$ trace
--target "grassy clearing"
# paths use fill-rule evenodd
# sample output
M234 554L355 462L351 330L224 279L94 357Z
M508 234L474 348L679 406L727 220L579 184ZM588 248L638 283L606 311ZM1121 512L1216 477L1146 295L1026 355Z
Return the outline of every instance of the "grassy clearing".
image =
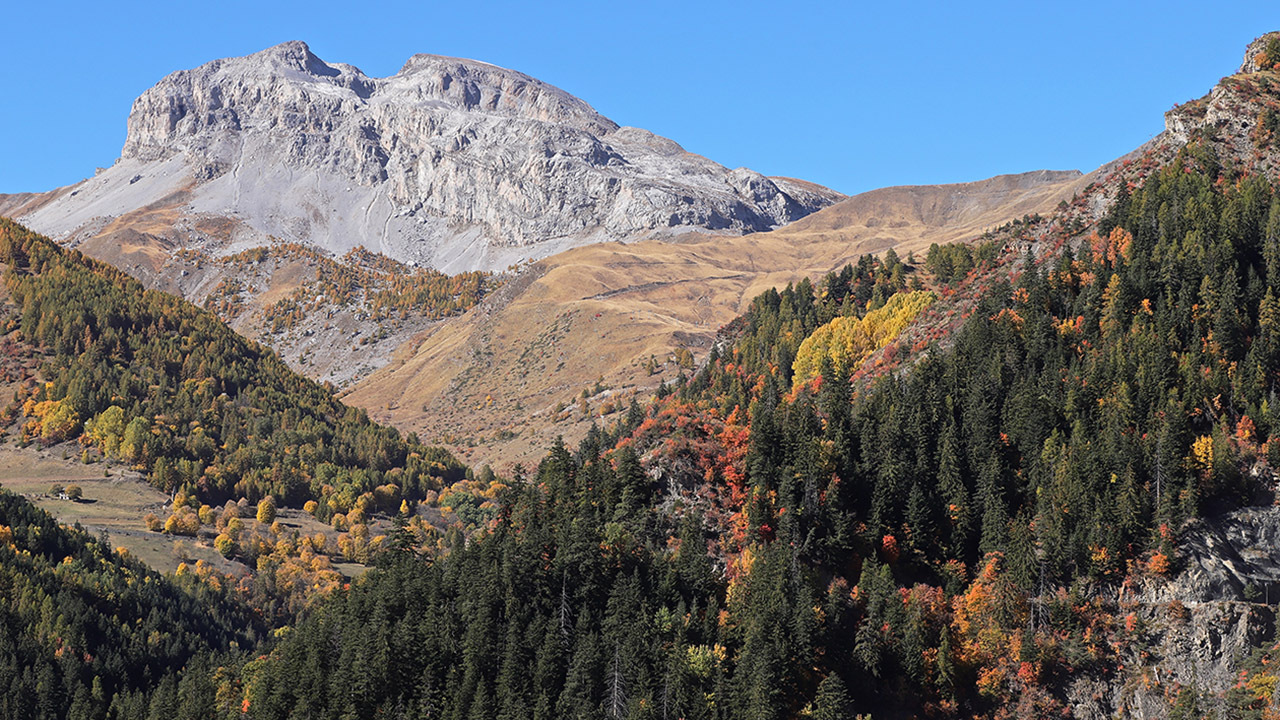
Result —
M134 473L112 469L110 477L104 476L104 465L85 465L69 460L62 460L41 450L0 448L0 484L11 491L23 495L67 524L78 521L84 525L141 529L141 518L148 512L162 513L168 497L146 484ZM80 486L85 494L80 502L60 500L48 493L54 484Z
M210 547L201 546L189 539L181 539L146 531L142 518L150 511L164 518L168 513L168 496L145 483L135 472L116 467L111 468L99 463L85 465L73 459L61 459L61 449L43 450L2 446L0 450L0 487L24 496L66 525L78 523L91 533L108 532L112 546L124 547L149 566L161 572L172 572L182 561L193 562L202 558L224 572L245 572L245 566L228 561ZM60 500L49 492L54 484L80 486L84 492L82 501Z
M333 568L345 577L349 579L354 579L359 577L368 571L369 567L359 563L334 563Z
M174 572L180 563L185 562L190 565L200 560L204 560L220 572L241 575L250 570L241 563L228 560L209 546L196 543L191 538L181 538L145 531L106 530L113 546L126 548L129 552L152 568L163 573Z
M66 525L77 523L95 535L105 531L113 547L123 547L152 568L165 573L174 571L181 562L193 563L202 559L221 572L240 575L250 571L243 563L228 560L210 546L217 530L204 526L198 538L178 537L147 531L142 518L149 512L165 519L170 513L170 498L146 483L137 473L126 468L98 463L86 465L74 459L62 457L62 448L39 449L35 447L20 448L10 445L0 445L0 487L24 496ZM305 535L323 534L333 544L341 533L303 511L285 508L276 517L284 526ZM81 501L61 500L49 492L56 485L79 485L84 493ZM334 568L348 578L358 577L368 569L359 563L335 563ZM248 517L242 518L249 528L268 536L269 530L255 521L250 508ZM387 522L370 522L374 534L388 532Z

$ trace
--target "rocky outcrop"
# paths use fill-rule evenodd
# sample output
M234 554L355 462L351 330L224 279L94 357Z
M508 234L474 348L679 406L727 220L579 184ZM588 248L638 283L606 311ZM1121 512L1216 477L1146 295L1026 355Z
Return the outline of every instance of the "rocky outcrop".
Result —
M1252 41L1247 47L1241 67L1237 72L1240 74L1257 72L1263 69L1259 62L1265 55L1265 49L1271 40L1280 36L1280 32L1272 32L1263 35ZM1269 68L1280 62L1280 58L1266 58Z
M1189 691L1200 697L1202 706L1221 709L1225 692L1239 682L1241 665L1253 650L1275 639L1276 605L1280 600L1280 506L1248 507L1194 521L1184 529L1177 551L1178 571L1168 579L1149 576L1138 578L1107 599L1133 629L1127 631L1115 673L1108 677L1082 675L1069 682L1068 696L1075 718L1166 718L1182 692Z
M1146 599L1154 601L1168 601L1176 599L1186 602L1244 601L1271 604L1280 602L1280 506L1243 508L1220 516L1198 520L1188 530L1179 546L1183 569L1172 582L1152 590Z
M450 270L495 269L590 242L634 239L693 229L739 234L769 229L805 216L843 196L819 186L765 176L744 168L730 170L645 130L618 126L578 98L524 74L477 61L416 54L394 76L373 79L351 65L325 63L300 42L289 42L246 57L221 60L169 75L134 102L121 160L112 168L24 220L38 230L66 239L83 233L95 219L112 218L183 195L174 209L181 215L235 217L243 226L231 245L260 242L265 236L308 242L339 253L360 245L393 257Z
M1269 88L1274 81L1273 67L1279 60L1267 60L1267 68L1258 63L1265 55L1265 49L1280 33L1268 33L1252 41L1246 50L1242 64L1235 75L1225 78L1204 97L1176 106L1165 114L1166 132L1154 140L1155 145L1173 149L1180 148L1197 137L1211 138L1224 160L1233 160L1260 173L1274 173L1277 169L1277 152L1268 139L1257 134L1260 113L1268 109L1267 100L1275 95ZM1267 77L1260 78L1254 74L1266 71Z

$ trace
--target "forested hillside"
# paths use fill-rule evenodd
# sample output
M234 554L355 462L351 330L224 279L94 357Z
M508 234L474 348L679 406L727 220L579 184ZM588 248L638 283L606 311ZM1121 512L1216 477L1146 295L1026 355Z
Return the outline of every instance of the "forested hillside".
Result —
M1232 692L1150 672L1152 642L1188 616L1176 598L1153 612L1116 601L1118 589L1160 584L1180 570L1179 539L1191 518L1272 497L1280 316L1280 198L1273 179L1221 154L1228 146L1207 130L1171 157L1136 164L1102 219L1083 228L1071 210L1001 229L981 262L956 248L937 248L924 266L875 260L759 298L696 377L664 393L638 426L615 443L594 435L573 455L556 448L526 483L514 477L490 531L427 565L405 558L306 621L246 677L251 716L427 714L449 717L746 717L1026 717L1069 714L1084 703L1117 711L1139 686L1171 713L1194 717L1209 703L1247 717L1273 702L1266 674ZM907 350L957 313L965 319L958 332ZM327 654L333 637L346 637L344 660ZM364 671L336 684L323 681L351 666Z
M256 645L267 628L249 607L192 579L167 579L79 530L60 527L50 516L10 493L0 490L0 689L0 717L39 720L88 720L92 718L205 718L239 698L216 697L217 665L241 663L239 654Z
M892 538L915 565L940 567L949 560L974 565L988 552L1002 550L1021 587L1124 573L1127 561L1159 547L1160 527L1171 528L1215 502L1229 505L1251 500L1277 418L1273 391L1280 364L1276 335L1280 312L1280 204L1268 180L1254 175L1214 184L1222 169L1189 152L1125 197L1080 245L1055 257L1025 257L995 282L947 348L934 347L909 358L909 367L854 384L855 402L847 402L848 370L824 356L819 380L807 383L805 343L792 364L778 328L812 329L849 293L834 275L816 293L804 286L754 306L741 340L678 393L691 412L724 415L749 408L750 441L740 462L728 465L729 477L745 477L749 525L786 529L798 545L818 558L867 553ZM793 363L798 386L790 395Z
M17 311L10 325L47 354L40 371L44 381L19 399L29 417L24 436L48 444L83 436L100 452L144 469L155 486L170 493L180 489L211 504L244 496L255 502L266 495L296 506L311 498L320 501L320 516L350 511L359 497L392 479L408 498L420 498L443 481L461 479L461 466L444 451L428 448L390 428L373 424L362 411L343 406L326 388L289 370L273 353L233 332L213 315L171 295L147 290L121 271L60 247L12 222L0 218L0 263L5 264L4 281Z

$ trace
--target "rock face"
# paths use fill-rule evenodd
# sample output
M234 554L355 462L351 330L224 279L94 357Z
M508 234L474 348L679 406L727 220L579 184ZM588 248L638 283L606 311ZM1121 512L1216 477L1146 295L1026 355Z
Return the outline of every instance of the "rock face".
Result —
M1271 32L1258 37L1247 46L1244 58L1241 66L1237 73L1241 74L1257 72L1263 69L1258 61L1265 56L1265 50L1271 40L1280 36L1280 32ZM1280 63L1280 58L1267 58L1268 67Z
M221 60L167 76L133 103L123 155L116 165L24 219L36 229L68 239L99 221L162 202L179 203L181 215L236 217L244 226L234 239L243 244L268 236L311 243L340 254L359 244L400 260L427 264L444 270L495 269L590 242L633 239L695 228L736 234L770 229L804 216L843 197L822 187L782 178L774 180L744 168L730 170L645 130L618 126L578 98L524 74L475 61L427 55L415 55L393 77L370 78L351 65L324 63L302 42L289 42L246 57Z
M1163 718L1171 716L1171 706L1183 687L1193 690L1207 707L1219 706L1224 692L1239 682L1241 663L1252 650L1275 640L1277 597L1280 585L1280 506L1248 507L1194 521L1184 529L1175 563L1181 569L1170 579L1142 577L1110 599L1118 613L1130 614L1136 628L1121 656L1120 671L1108 679L1081 674L1070 682L1069 696L1075 718Z
M1225 78L1204 97L1176 106L1165 114L1166 131L1151 142L1158 148L1163 145L1166 153L1180 148L1198 137L1212 138L1224 160L1229 158L1258 173L1273 176L1280 172L1280 152L1259 123L1263 113L1271 109L1275 96L1269 71L1276 63L1268 59L1265 69L1258 64L1265 56L1265 49L1280 33L1268 33L1252 41L1236 74Z

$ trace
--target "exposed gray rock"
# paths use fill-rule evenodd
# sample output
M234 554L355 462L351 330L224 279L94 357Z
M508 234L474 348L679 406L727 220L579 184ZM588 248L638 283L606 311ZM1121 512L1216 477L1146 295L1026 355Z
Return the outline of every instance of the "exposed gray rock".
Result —
M253 231L240 239L255 244L267 235L312 243L340 254L359 244L394 257L450 270L492 269L590 242L633 239L692 228L735 233L765 230L798 219L842 197L836 192L797 181L771 179L744 168L730 170L643 129L619 127L578 98L524 74L476 61L416 54L395 76L372 79L353 66L323 62L302 42L289 42L246 57L221 60L169 75L134 101L122 156L117 165L23 220L36 229L68 240L96 218L114 217L160 201L178 189L191 191L183 210L190 214L234 216Z
M1254 172L1271 175L1280 169L1276 148L1259 145L1254 135L1259 113L1265 106L1266 93L1258 93L1257 80L1246 75L1260 71L1257 61L1269 41L1280 33L1269 33L1254 40L1246 51L1243 63L1235 76L1225 78L1202 98L1176 106L1165 114L1166 131L1152 141L1157 146L1164 146L1166 152L1179 150L1198 134L1212 138L1222 161L1234 160Z
M1271 32L1258 37L1249 44L1246 50L1241 67L1237 72L1240 73L1247 73L1256 72L1261 69L1258 64L1259 55L1262 54L1271 38L1275 37L1280 34L1275 32ZM1273 64L1280 62L1280 58L1268 58L1269 62Z
M1280 506L1248 507L1196 521L1185 530L1178 547L1178 571L1171 579L1146 578L1131 592L1122 592L1116 599L1118 613L1131 613L1139 620L1138 638L1127 647L1123 671L1105 681L1092 677L1075 678L1068 693L1074 716L1084 718L1130 717L1137 718L1166 718L1180 688L1189 688L1202 696L1202 705L1212 710L1220 709L1223 693L1237 682L1239 663L1254 649L1275 635L1275 604L1280 601Z
M1186 532L1177 550L1182 570L1169 582L1154 585L1145 590L1142 600L1150 602L1167 602L1177 599L1185 603L1231 601L1280 603L1280 506L1245 507L1219 516L1197 520Z

